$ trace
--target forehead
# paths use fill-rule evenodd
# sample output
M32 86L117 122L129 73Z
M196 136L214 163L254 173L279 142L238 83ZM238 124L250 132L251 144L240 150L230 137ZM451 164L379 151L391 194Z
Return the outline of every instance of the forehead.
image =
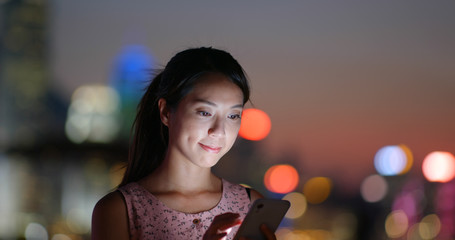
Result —
M234 83L226 76L222 74L218 73L207 73L200 77L196 82L192 89L184 99L191 101L198 100L202 100L231 103L239 104L243 104L243 93L240 88Z

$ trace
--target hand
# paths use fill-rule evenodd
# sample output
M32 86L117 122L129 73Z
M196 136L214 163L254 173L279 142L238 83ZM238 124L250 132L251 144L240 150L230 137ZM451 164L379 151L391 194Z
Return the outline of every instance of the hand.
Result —
M223 213L225 214L218 215L216 216L211 224L205 233L203 237L203 240L218 240L223 239L228 233L225 231L241 223L241 221L239 218L240 215L236 213Z
M261 224L260 229L263 234L266 238L268 240L275 240L277 239L274 233L274 232L271 231L265 224ZM248 238L242 237L241 236L239 240L248 240Z

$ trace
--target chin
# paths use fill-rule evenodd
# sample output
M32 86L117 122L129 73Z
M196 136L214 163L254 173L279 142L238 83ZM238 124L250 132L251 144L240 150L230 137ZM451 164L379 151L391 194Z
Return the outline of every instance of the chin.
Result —
M201 166L203 167L210 168L214 166L218 163L220 159L205 159L207 160L202 160L201 162Z

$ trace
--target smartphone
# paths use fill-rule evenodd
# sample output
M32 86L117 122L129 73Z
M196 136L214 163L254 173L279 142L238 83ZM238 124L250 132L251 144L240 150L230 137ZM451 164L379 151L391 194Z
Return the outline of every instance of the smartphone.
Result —
M290 206L290 202L286 200L274 199L259 199L254 202L247 215L244 219L235 236L233 240L237 240L241 237L245 237L249 239L256 240L264 240L266 239L260 229L260 225L264 223L274 232L278 227Z

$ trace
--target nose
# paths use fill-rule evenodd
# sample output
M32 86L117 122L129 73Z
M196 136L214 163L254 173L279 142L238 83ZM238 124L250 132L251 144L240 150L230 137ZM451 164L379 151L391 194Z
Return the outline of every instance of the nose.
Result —
M209 136L217 137L224 136L225 134L225 123L223 119L217 118L213 121L213 122L208 131Z

